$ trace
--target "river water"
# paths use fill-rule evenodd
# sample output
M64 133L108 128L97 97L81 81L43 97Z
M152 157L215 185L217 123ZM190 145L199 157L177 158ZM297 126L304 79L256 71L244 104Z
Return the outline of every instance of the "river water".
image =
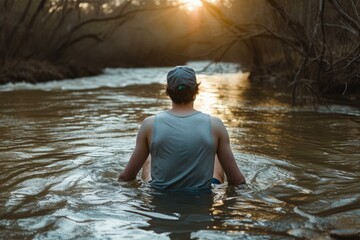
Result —
M162 90L168 68L106 69L103 75L75 80L57 81L33 85L27 84L0 85L0 239L157 239L275 239L312 238L329 239L329 233L334 229L360 229L360 108L341 105L319 106L316 111L312 107L302 108L290 107L288 96L254 86L248 82L247 75L240 72L235 64L216 64L202 72L205 62L188 63L199 71L198 78L201 83L200 94L195 102L197 109L222 118L229 132L232 146L238 164L248 181L247 186L238 189L224 184L213 188L212 193L181 195L156 192L139 180L128 183L117 183L117 176L127 162L134 147L136 133L143 118L169 107L170 103Z

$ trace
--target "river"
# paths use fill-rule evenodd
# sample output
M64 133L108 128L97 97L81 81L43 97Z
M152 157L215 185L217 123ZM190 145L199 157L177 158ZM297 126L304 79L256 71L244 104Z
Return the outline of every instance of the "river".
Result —
M197 109L222 118L229 132L232 147L238 164L248 181L247 186L236 188L224 184L213 188L212 193L187 195L168 194L156 192L139 180L128 183L117 183L117 177L126 164L134 147L136 134L142 119L169 107L170 103L164 92L165 75L170 68L105 69L103 75L73 80L57 81L32 85L23 83L2 85L0 91L0 239L157 239L258 239L329 238L331 231L349 229L359 231L360 224L360 108L335 104L326 106L295 108L289 105L289 96L249 84L246 74L241 73L235 64L216 64L201 72L206 62L189 62L198 72L200 92L195 104Z

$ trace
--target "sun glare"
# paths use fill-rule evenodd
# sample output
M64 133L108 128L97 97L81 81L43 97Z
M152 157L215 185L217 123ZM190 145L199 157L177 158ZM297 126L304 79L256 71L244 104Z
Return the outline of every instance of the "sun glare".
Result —
M203 5L201 1L202 0L184 0L182 1L185 5L185 8L189 11L194 11L202 7Z
M176 2L183 4L183 8L190 12L193 12L198 10L203 7L204 7L202 0L173 0ZM217 5L221 3L223 6L227 6L227 7L231 6L231 4L230 0L206 0L208 3Z

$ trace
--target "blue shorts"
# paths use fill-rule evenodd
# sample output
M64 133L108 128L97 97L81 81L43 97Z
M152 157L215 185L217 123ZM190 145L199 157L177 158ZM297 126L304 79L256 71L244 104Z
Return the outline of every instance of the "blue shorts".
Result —
M215 178L212 178L211 183L212 184L222 184L222 182Z

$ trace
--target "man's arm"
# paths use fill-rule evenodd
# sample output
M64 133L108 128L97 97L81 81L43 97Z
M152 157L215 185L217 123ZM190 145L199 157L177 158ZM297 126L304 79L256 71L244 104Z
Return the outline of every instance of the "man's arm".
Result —
M229 185L238 185L246 183L245 177L243 175L237 165L233 154L230 145L230 141L228 133L223 123L220 119L216 118L212 118L212 123L215 135L217 138L217 155L221 165L227 177Z
M151 117L145 119L141 126L137 135L136 141L136 145L131 157L125 168L120 174L118 178L118 181L130 181L136 178L137 175L147 158L150 152L149 145L149 140L151 136L153 120L153 118Z

